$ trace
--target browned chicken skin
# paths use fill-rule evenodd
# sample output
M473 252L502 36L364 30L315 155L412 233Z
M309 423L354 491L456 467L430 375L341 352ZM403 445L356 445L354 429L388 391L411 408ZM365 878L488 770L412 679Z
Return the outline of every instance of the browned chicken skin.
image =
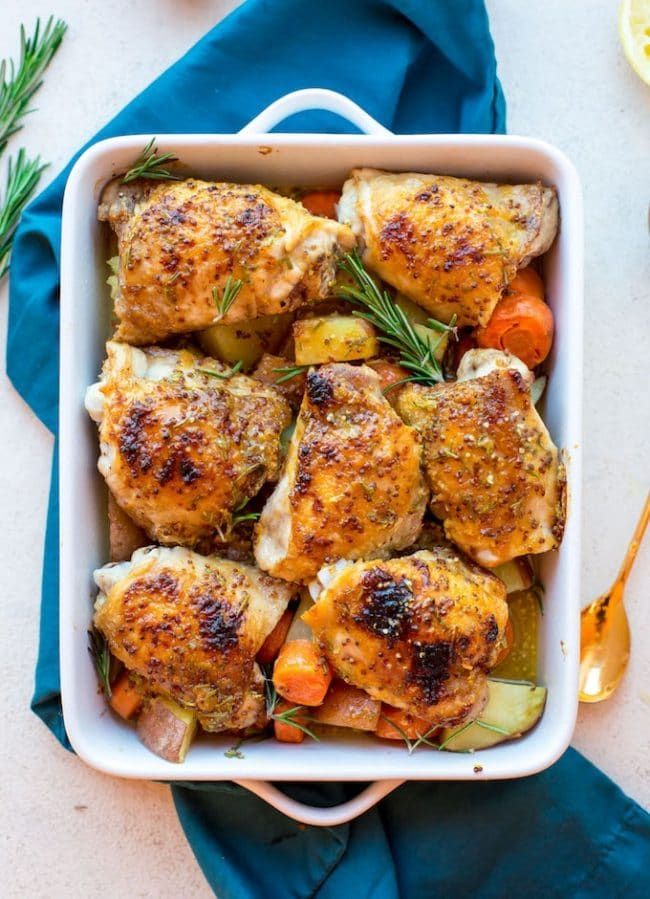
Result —
M303 617L312 629L336 674L346 681L367 691L371 697L404 709L436 725L452 725L480 712L486 697L486 675L494 663L503 641L508 614L504 585L499 579L459 556L452 548L442 547L387 561L365 561L342 568Z
M239 730L264 720L264 681L254 658L266 637L277 624L295 589L284 582L276 581L252 567L211 556L205 557L183 548L148 547L137 551L129 562L106 566L94 573L100 591L93 623L107 639L110 650L131 671L145 678L150 688L197 712L202 727L207 731Z
M258 566L276 576L299 582L310 581L322 565L342 558L353 559L378 556L411 544L420 530L427 497L420 468L421 451L414 430L404 425L382 395L377 374L367 367L337 363L322 366L308 374L305 395L282 475L258 522L255 550Z
M157 342L171 335L204 329L218 321L226 323L244 321L270 314L288 312L326 296L335 277L337 252L351 248L355 242L350 230L337 222L310 215L301 205L262 186L206 182L195 179L157 183L142 181L125 185L115 180L105 189L99 209L99 219L109 221L118 238L118 291L114 309L120 321L115 335L118 340L139 345ZM218 304L229 276L245 282L228 312L220 318Z
M164 544L196 545L197 541L228 531L233 511L255 495L267 480L276 480L281 463L280 434L292 419L288 404L274 389L243 375L218 378L206 372L227 374L230 368L190 350L139 349L112 341L107 344L107 357L100 382L87 390L86 406L99 425L101 454L98 466L118 504L152 539Z
M504 289L520 268L549 248L557 232L558 208L555 190L538 184L518 185L490 184L445 176L410 173L395 174L366 168L353 170L344 187L339 207L339 219L350 225L363 247L363 261L383 279L440 320L448 323L455 314L459 326L486 324Z
M418 429L422 438L425 471L431 492L431 510L443 521L447 537L478 563L490 568L521 555L555 549L561 540L564 522L564 472L558 458L558 452L531 400L530 389L531 375L519 360L497 351L475 350L465 354L458 376L472 375L469 379L433 386L410 384L402 390L396 406L404 420ZM480 360L487 357L489 364L481 369ZM476 362L476 371L469 371Z

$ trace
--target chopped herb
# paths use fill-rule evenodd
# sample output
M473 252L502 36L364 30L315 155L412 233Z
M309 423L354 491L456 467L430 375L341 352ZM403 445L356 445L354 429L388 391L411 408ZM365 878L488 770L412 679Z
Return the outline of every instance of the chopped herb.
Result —
M236 299L243 286L243 281L239 279L234 280L230 274L225 283L222 294L216 286L212 288L212 297L218 311L218 315L215 321L225 317Z
M227 372L219 372L204 368L198 368L198 371L209 376L222 380L227 380L242 370L243 364L243 360L238 360Z
M128 183L139 178L154 180L182 180L179 176L174 175L167 169L162 167L165 163L178 161L178 157L169 152L159 155L155 143L157 138L153 137L138 156L132 168L127 171L122 180L123 183Z
M111 670L111 656L106 639L95 627L88 631L89 643L88 650L94 662L101 691L109 701L112 695L110 678Z
M282 377L276 379L275 383L280 384L290 380L308 370L310 366L308 365L293 365L295 366L281 367L273 369L273 372L282 374Z
M400 365L412 372L409 377L398 383L413 381L425 384L434 384L444 381L444 374L440 363L435 356L435 352L448 332L455 332L455 316L448 325L433 319L428 319L428 327L432 332L436 332L441 336L425 335L415 329L402 309L396 304L386 290L380 290L365 268L357 251L346 255L339 266L356 281L356 286L344 285L339 287L339 295L346 299L363 307L363 311L355 310L355 314L370 322L381 332L378 340L400 351Z

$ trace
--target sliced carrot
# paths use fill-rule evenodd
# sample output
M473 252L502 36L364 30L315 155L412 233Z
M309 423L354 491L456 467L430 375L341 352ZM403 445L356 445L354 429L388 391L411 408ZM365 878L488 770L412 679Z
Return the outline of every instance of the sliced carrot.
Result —
M332 679L332 673L328 663L315 643L307 638L287 641L282 647L274 665L273 680L275 688L280 695L294 704L312 706L321 705Z
M532 267L527 267L518 271L515 277L508 286L508 292L535 296L536 297L543 300L545 295L544 284L538 273Z
M127 720L135 716L140 709L143 703L143 697L132 682L129 672L124 670L111 687L111 695L110 704L114 711L121 717Z
M257 661L262 664L268 664L274 661L286 639L286 637L292 622L294 614L293 610L287 608L273 629L268 635L257 654Z
M313 716L315 720L324 725L353 728L359 730L374 731L379 720L381 705L379 701L373 699L363 690L348 684L344 681L335 679L332 683L322 704L313 710Z
M300 728L281 720L275 719L273 720L275 738L279 741L286 743L302 743L305 737L305 733ZM275 714L280 714L294 708L296 704L288 702L284 700L280 700L276 705ZM297 712L292 716L292 720L306 727L306 718Z
M384 739L400 740L405 738L416 739L429 733L428 740L435 736L435 731L430 734L432 725L423 719L415 716L404 710L386 704L382 704L379 720L375 729L375 735Z
M510 619L508 619L505 630L505 641L494 663L494 667L495 667L505 660L511 652L514 641L514 633L513 626Z
M553 339L554 323L552 312L543 300L533 295L515 293L503 297L497 305L488 324L476 332L478 346L507 351L518 357L531 369L542 362L550 351Z
M341 197L340 191L331 191L323 190L310 192L304 195L301 199L302 205L311 213L318 216L336 219L336 207Z

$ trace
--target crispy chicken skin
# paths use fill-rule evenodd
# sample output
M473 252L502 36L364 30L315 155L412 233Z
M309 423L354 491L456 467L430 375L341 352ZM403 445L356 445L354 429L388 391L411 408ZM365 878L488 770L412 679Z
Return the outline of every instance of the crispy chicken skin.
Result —
M97 465L119 505L155 542L193 546L200 540L228 530L233 510L255 495L267 480L276 480L281 463L280 434L292 419L289 406L276 390L239 373L229 378L217 378L204 371L227 373L228 366L189 350L178 351L153 347L144 350L110 340L100 382L87 389L86 406L93 419L98 422L101 454Z
M398 411L405 421L416 427L422 438L426 476L431 492L431 510L443 522L447 537L478 563L489 568L526 553L540 553L557 547L561 540L564 524L564 471L558 457L558 452L531 400L530 391L532 375L518 359L494 350L472 350L465 354L458 372L459 381L433 386L409 384L401 392L397 401Z
M126 185L116 179L105 188L98 212L100 220L108 221L118 237L118 292L114 309L119 319L115 339L138 345L156 342L171 335L207 328L218 320L225 323L249 320L268 314L289 312L311 301L326 297L335 277L337 252L351 248L355 241L350 229L335 221L313 216L300 204L258 185L212 183L192 179L159 183L141 181ZM227 314L220 319L213 291L220 297L229 275L245 283Z
M354 559L380 556L412 544L421 527L427 494L420 468L421 452L415 431L403 423L382 395L377 374L368 367L339 363L325 365L308 373L303 401L280 481L265 506L257 527L255 548L256 564L273 575L298 582L309 582L323 565L343 558Z
M363 261L383 279L441 321L449 322L454 314L460 326L486 324L504 289L519 269L549 248L556 234L558 223L558 205L555 190L538 184L506 185L478 182L446 176L411 173L398 174L364 168L353 170L344 185L339 208L339 219L351 226L363 248Z
M183 548L147 547L136 552L130 561L106 566L95 571L95 580L100 590L95 607L94 624L106 637L111 652L131 671L143 676L153 690L197 711L200 723L207 731L238 730L254 724L264 718L264 683L254 657L267 636L279 620L292 596L293 588L284 582L274 580L253 567L212 556L205 557Z
M505 587L499 579L465 559L448 546L385 561L364 561L342 568L303 617L313 631L338 677L367 691L371 697L407 710L433 724L452 725L480 712L486 697L486 675L496 658L504 638L508 615Z

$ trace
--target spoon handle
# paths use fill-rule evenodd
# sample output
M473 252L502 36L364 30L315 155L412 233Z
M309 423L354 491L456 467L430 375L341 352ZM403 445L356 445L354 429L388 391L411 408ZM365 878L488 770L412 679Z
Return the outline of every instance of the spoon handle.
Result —
M647 526L650 518L650 493L646 497L645 504L630 543L625 557L618 574L616 581L617 584L624 584L630 572L643 538Z

